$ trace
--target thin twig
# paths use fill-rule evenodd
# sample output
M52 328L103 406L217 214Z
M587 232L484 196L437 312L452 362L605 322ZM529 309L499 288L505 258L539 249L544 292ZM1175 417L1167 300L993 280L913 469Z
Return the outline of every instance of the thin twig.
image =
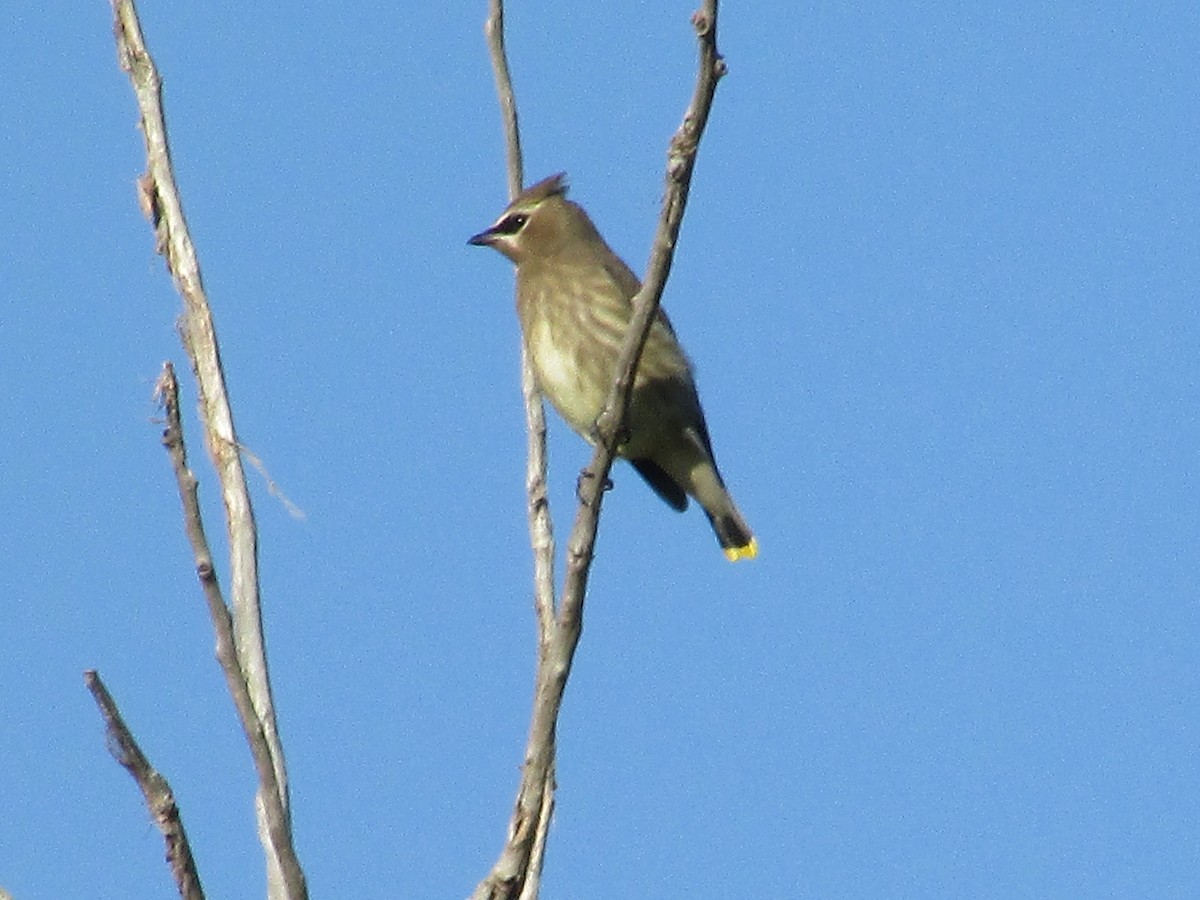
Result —
M198 497L198 482L188 466L179 406L179 388L173 365L166 361L156 384L156 395L164 410L165 424L162 441L169 454L176 479L184 515L185 530L192 548L197 574L205 596L216 635L216 654L249 742L260 784L260 796L279 797L279 787L275 780L275 769L261 724L255 712L240 659L235 650L234 623L222 594L202 520ZM286 896L298 900L307 896L304 877L292 846L289 822L277 803L276 808L267 810L267 820L271 830L271 846L278 848L280 866L288 892Z
M546 422L543 402L523 339L521 345L521 381L527 428L527 457L526 478L527 506L534 572L534 605L537 618L539 647L544 646L552 638L555 606L554 567L555 543L548 495L547 480Z
M534 567L534 599L539 629L539 645L550 640L555 608L554 547L553 527L548 502L547 477L546 430L544 407L525 347L522 340L521 379L528 435L526 480L528 517ZM509 200L518 196L523 187L523 163L516 101L505 47L504 10L503 0L489 0L489 14L484 27L496 86L505 138Z
M505 47L504 10L503 0L489 0L489 14L485 24L485 33L488 43L505 135L508 187L511 200L522 191L524 182L523 173L523 162L516 102Z
M138 182L140 204L154 226L157 250L162 253L186 308L179 329L199 385L199 404L206 445L220 479L229 547L234 627L231 634L245 692L252 702L248 711L236 703L261 776L256 804L261 841L266 854L269 897L294 899L306 896L304 881L292 844L286 770L272 702L259 601L256 528L220 360L214 324L204 289L199 265L174 180L161 95L161 80L147 48L132 0L111 0L119 63L131 79L140 112L147 159L147 172ZM261 760L265 758L271 778L265 778Z
M268 491L272 496L276 497L287 512L294 520L304 521L307 517L303 509L291 501L271 476L262 460L244 444L239 444L238 448L240 452L258 472L265 482Z
M168 782L148 761L126 724L114 700L96 671L90 669L84 673L85 682L104 718L109 749L113 756L132 776L142 792L148 809L166 844L166 857L181 896L185 900L204 900L204 893L179 810Z
M727 69L716 47L718 0L705 0L692 18L699 45L698 77L693 96L682 122L670 141L662 209L642 287L633 299L633 312L616 368L617 375L597 424L598 439L593 457L582 480L581 501L568 542L567 569L558 619L561 626L574 634L577 641L604 489L616 453L617 439L625 420L636 370L669 274L690 188L695 159L719 80ZM564 655L563 664L569 668L572 650Z
M627 411L636 369L668 277L689 191L695 159L720 77L726 72L717 48L717 0L703 0L701 9L691 17L699 41L699 70L694 94L683 121L670 142L663 204L645 279L633 303L633 314L618 360L614 382L597 425L597 449L581 483L581 500L568 543L567 569L560 604L549 622L539 602L539 655L532 717L521 781L505 847L489 875L477 886L471 900L510 898L536 900L550 818L553 810L557 720L582 628L583 607L596 538L603 493ZM492 13L487 28L502 108L506 115L512 92L500 78L507 73L503 45L501 0L491 0ZM509 160L513 160L513 144L509 143Z

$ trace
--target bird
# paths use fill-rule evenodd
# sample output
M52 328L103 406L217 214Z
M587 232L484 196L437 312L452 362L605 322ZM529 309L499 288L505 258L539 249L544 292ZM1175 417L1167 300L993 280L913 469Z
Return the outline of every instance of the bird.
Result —
M516 307L522 334L539 390L574 431L594 444L597 424L616 374L617 359L632 313L632 300L640 287L639 279L605 241L583 208L567 198L568 185L565 173L557 173L534 184L516 196L491 226L468 239L470 245L492 247L516 266ZM657 310L635 376L626 420L617 451L667 504L681 513L693 497L707 515L725 556L731 561L754 558L758 551L757 541L728 491L718 469L690 363L665 312Z

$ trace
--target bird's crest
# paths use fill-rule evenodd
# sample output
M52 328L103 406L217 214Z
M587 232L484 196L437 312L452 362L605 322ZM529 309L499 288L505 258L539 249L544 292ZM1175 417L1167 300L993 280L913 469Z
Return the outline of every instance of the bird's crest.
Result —
M567 176L565 172L559 172L540 181L525 189L509 206L515 207L520 206L535 205L553 196L560 196L565 197L568 189Z

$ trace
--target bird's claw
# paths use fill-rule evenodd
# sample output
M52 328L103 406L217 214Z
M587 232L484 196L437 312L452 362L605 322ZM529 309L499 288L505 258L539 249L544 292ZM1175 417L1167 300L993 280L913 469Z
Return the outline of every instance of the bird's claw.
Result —
M585 503L584 486L587 481L595 477L588 468L584 468L580 472L577 482L577 498L580 503ZM601 492L606 492L612 490L613 484L611 478L606 477L601 488Z

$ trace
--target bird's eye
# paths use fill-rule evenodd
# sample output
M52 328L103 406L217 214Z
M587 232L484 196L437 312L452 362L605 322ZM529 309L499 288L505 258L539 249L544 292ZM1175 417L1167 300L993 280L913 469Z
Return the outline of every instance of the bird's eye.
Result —
M524 227L528 219L527 215L523 213L515 213L506 217L498 223L494 230L498 233L505 234L514 234Z

